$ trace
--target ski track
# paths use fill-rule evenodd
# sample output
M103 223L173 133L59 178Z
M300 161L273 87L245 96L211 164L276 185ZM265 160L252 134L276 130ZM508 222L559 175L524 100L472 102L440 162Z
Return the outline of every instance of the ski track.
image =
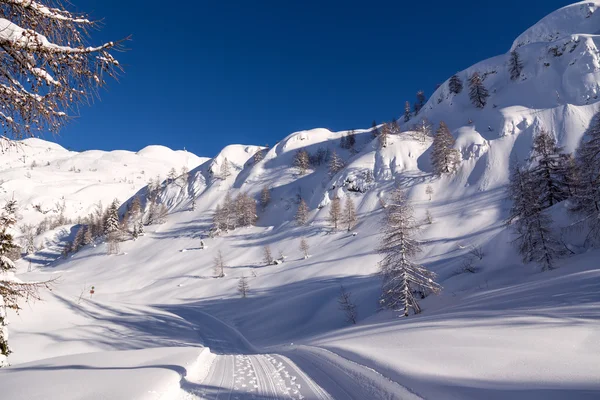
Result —
M259 352L234 328L219 319L200 311L196 311L192 314L181 315L195 324L202 341L216 356L205 379L200 382L190 375L191 382L184 378L181 387L181 395L176 399L181 400L207 399L212 400L250 400L273 399L308 400L353 400L400 399L401 388L396 386L398 392L388 385L396 383L388 380L383 385L373 378L374 371L354 363L349 367L349 362L341 357L330 354L324 355L301 346L292 350L285 350L283 354L271 354Z

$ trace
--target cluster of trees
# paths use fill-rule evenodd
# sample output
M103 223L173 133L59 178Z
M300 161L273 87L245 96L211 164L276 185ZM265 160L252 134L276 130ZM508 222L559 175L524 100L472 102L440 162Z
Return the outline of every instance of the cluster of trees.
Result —
M226 232L241 227L254 225L258 219L256 205L256 201L246 193L240 193L234 199L228 191L222 204L218 205L213 216L213 225L210 232L214 236L224 231Z
M311 156L305 149L301 149L296 152L293 159L293 165L297 168L300 175L306 174L309 169L322 165L323 163L327 163L330 175L334 175L345 167L345 163L335 150L332 152L328 149L320 148L314 156Z
M557 145L554 135L545 130L541 130L534 139L532 153L528 160L529 167L517 163L511 167L509 194L513 202L507 222L513 225L517 236L515 241L524 262L535 262L541 265L543 271L553 269L556 260L570 252L565 244L552 229L553 222L551 217L545 210L562 201L569 199L572 211L583 217L580 221L589 227L589 239L600 239L599 209L600 199L599 185L600 181L600 121L597 117L575 156L564 153L562 148Z
M183 166L180 171L179 173L174 169L176 168L171 168L167 176L167 184L174 183L180 186L180 187L184 187L187 186L188 180L189 169L185 166Z

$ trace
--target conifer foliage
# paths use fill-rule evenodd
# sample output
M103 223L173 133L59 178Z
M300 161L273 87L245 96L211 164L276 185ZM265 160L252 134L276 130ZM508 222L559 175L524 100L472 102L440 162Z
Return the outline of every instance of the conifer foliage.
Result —
M308 218L309 209L307 203L303 200L305 199L301 199L295 216L296 223L299 225L306 225Z
M441 121L433 142L433 150L431 154L431 159L434 171L438 175L455 173L459 167L461 159L460 152L453 148L455 141L447 125L443 121Z
M434 280L435 274L412 260L420 251L420 243L414 238L417 228L413 213L413 209L402 190L398 188L393 192L385 210L383 222L383 230L379 250L383 257L380 263L380 273L382 277L382 292L380 303L385 308L402 312L404 316L408 316L411 309L416 314L420 313L421 309L415 297L415 291L425 294L429 292L437 293L442 289Z
M463 88L463 83L459 76L455 74L450 78L449 83L449 89L451 93L455 94L459 94L462 92Z
M469 94L471 101L475 107L480 108L484 108L487 103L487 100L489 96L489 93L485 86L481 77L477 71L469 78L469 87L470 91Z
M516 49L510 52L509 67L510 76L511 80L515 80L519 78L521 75L523 68L524 67L519 54Z

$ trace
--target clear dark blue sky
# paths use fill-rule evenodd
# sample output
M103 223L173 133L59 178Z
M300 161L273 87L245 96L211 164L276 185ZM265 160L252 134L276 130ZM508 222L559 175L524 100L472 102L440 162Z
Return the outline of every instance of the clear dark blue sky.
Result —
M199 155L212 156L228 143L272 144L293 131L322 126L334 130L368 127L372 120L385 121L401 114L405 100L413 100L416 91L422 89L428 94L453 73L483 59L506 52L517 35L553 10L573 2L568 0L466 0L462 1L434 0L421 1L235 0L142 1L126 0L72 0L76 7L104 20L105 27L93 37L98 40L121 38L131 34L130 51L118 56L127 69L119 83L113 82L92 107L83 107L79 118L64 130L56 141L75 150L94 149L120 149L137 150L149 144L162 144L175 149L185 148Z

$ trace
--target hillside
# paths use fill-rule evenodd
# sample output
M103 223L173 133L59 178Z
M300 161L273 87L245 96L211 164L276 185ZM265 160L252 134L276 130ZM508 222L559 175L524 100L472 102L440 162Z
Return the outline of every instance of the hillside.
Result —
M58 245L18 262L19 278L30 281L60 277L52 292L43 293L44 300L11 317L12 367L0 370L0 384L11 399L85 398L102 393L106 398L214 399L228 393L231 398L356 399L592 399L600 396L597 366L600 349L600 250L584 247L585 232L568 230L573 218L565 201L547 210L554 218L553 228L573 253L557 261L557 269L542 273L535 263L524 264L513 244L514 232L505 222L511 205L506 192L511 162L528 162L534 138L542 129L552 133L565 152L574 152L600 109L599 1L584 1L555 11L518 37L507 53L481 62L457 74L465 86L461 93L451 93L448 80L436 90L417 116L399 124L402 132L390 135L384 147L371 129L335 132L322 128L292 133L270 148L231 144L210 160L154 146L138 152L69 152L53 144L32 139L23 142L24 148L3 154L0 176L7 199L13 193L22 206L22 223L38 223L44 217L32 207L37 204L49 211L63 195L72 219L85 216L99 199L107 205L115 197L123 201L122 213L137 195L147 203L152 196L147 180L184 165L191 169L184 184L162 180L155 199L170 211L166 223L145 226L145 236L121 243L119 254L107 255L105 242L87 246L63 259ZM385 201L396 185L404 188L422 225L418 236L424 247L417 260L436 273L443 292L422 299L423 313L405 318L379 308L378 246ZM258 209L257 224L211 235L212 216L227 197L245 193L258 202L265 187L270 192L270 203ZM431 165L432 137L415 131L425 118L434 130L442 120L450 127L461 161L457 174L436 176ZM359 221L352 229L333 230L328 220L333 198L353 198ZM476 108L469 97L468 78L478 71L490 95L484 108ZM357 325L349 325L337 302L341 284L350 292L358 310ZM524 67L518 78L512 80L508 67L512 49L518 52ZM300 227L294 220L301 199L309 206L308 223ZM298 151L307 151L311 162L305 172L294 166ZM265 245L285 261L268 266L262 259ZM225 277L214 278L214 258L223 255ZM241 298L237 291L241 276L248 279L249 298ZM328 163L335 154L345 166L332 174ZM308 242L310 256L305 258L299 246L302 237ZM66 224L56 243L72 236ZM33 380L40 383L28 389L14 383ZM69 389L70 377L76 377L83 387ZM114 385L113 369L123 374ZM348 135L354 135L354 146L347 146ZM144 382L131 389L131 380ZM30 258L36 267L28 272ZM467 261L474 271L464 270Z

